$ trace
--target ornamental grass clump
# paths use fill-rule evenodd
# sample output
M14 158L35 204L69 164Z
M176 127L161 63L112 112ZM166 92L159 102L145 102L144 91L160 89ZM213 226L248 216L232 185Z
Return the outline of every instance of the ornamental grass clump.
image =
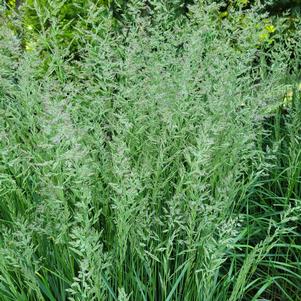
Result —
M234 301L243 300L299 300L301 296L300 184L301 158L300 148L301 108L297 63L299 48L294 46L300 32L298 28L288 39L275 31L273 43L258 43L261 28L255 25L266 20L261 7L233 11L230 19L219 20L220 6L212 1L200 1L190 8L188 15L175 18L162 1L154 1L153 13L146 14L137 2L131 1L124 26L117 30L110 20L102 11L90 10L74 29L76 39L83 47L75 54L62 46L59 20L35 35L36 48L30 51L23 50L14 32L1 25L0 74L0 184L0 300L75 300L168 300ZM243 27L236 20L243 15L248 20ZM287 86L292 92L290 102L286 106ZM282 23L275 18L275 28Z

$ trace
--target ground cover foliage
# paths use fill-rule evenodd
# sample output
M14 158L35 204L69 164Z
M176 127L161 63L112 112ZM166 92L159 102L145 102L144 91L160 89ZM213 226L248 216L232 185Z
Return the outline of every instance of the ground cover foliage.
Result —
M281 18L266 15L260 3L246 8L232 6L224 16L221 3L199 0L184 14L177 14L168 1L148 1L153 9L146 14L144 1L128 2L127 16L117 27L110 12L105 12L93 1L86 1L85 15L72 25L72 41L66 44L62 39L62 31L66 24L53 9L40 8L37 1L29 8L36 11L40 24L32 35L34 46L26 48L20 36L20 19L14 18L14 27L2 22L0 32L0 196L0 300L28 301L35 300L169 300L233 301L240 300L301 300L301 245L300 232L301 188L300 184L301 156L300 41L300 24L294 19L294 28Z

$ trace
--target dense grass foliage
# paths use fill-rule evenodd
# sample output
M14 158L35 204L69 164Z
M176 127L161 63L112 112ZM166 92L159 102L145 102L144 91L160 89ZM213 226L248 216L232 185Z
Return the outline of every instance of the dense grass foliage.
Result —
M288 33L282 19L267 19L260 6L245 10L233 10L230 17L220 19L220 6L210 1L199 1L186 16L173 18L163 1L153 1L154 13L144 15L134 0L128 21L117 32L111 18L104 18L103 12L87 1L88 9L84 19L74 25L75 37L82 46L76 55L61 43L60 24L56 16L52 16L52 25L36 34L36 46L25 52L15 32L3 23L0 29L0 280L0 301L65 300L152 300L180 301L185 300L216 301L301 300L301 182L301 107L299 67L301 50L299 25Z

